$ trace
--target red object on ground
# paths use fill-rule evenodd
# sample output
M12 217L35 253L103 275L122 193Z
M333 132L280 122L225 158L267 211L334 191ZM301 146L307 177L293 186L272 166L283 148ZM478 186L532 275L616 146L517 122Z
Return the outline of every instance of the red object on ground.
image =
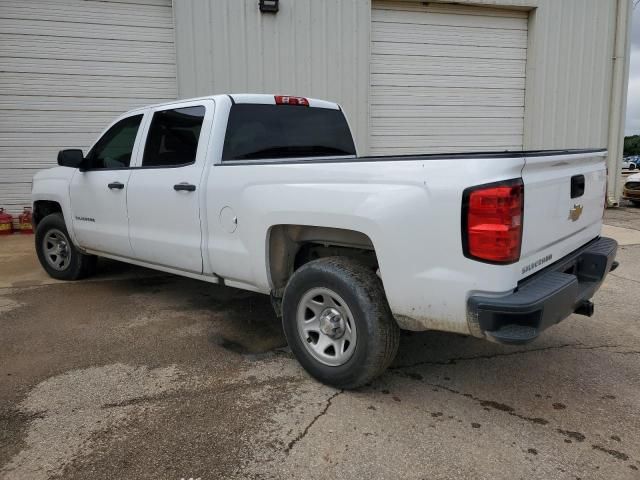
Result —
M4 212L4 208L0 208L0 235L8 235L13 233L13 228L12 224L13 218L11 215Z
M20 233L25 234L33 234L32 218L31 207L24 207L23 213L19 215L19 229Z

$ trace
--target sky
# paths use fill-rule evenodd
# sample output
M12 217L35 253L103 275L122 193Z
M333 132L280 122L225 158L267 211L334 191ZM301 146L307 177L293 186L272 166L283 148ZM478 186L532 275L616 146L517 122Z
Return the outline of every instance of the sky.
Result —
M631 58L629 87L627 107L627 116L625 130L625 135L629 135L640 134L640 3L635 9L633 13L632 24L632 33Z

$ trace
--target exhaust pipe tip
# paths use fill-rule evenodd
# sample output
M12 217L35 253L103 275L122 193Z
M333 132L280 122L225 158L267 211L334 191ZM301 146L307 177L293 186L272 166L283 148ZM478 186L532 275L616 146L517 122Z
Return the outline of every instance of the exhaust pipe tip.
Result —
M588 300L587 300L580 302L580 303L576 308L574 311L575 314L591 317L593 316L595 309L594 303Z

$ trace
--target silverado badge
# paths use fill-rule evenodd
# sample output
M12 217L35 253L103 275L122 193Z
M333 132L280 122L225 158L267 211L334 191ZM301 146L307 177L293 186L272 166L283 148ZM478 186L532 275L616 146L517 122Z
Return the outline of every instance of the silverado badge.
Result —
M569 215L569 219L570 219L574 222L578 220L582 214L583 210L583 206L579 204L575 204L573 208L571 209L570 210Z

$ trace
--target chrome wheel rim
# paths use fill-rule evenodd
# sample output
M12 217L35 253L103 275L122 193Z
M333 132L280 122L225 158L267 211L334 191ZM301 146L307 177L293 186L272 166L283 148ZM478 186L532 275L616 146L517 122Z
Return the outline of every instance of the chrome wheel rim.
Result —
M61 231L57 229L50 229L43 238L42 246L46 263L52 268L58 271L63 271L69 266L71 258L71 252L67 236Z
M317 360L323 364L330 366L339 366L345 364L351 357L355 350L357 339L356 326L351 312L345 301L338 294L327 288L318 287L310 290L303 295L298 305L297 314L297 329L303 344L309 353Z

